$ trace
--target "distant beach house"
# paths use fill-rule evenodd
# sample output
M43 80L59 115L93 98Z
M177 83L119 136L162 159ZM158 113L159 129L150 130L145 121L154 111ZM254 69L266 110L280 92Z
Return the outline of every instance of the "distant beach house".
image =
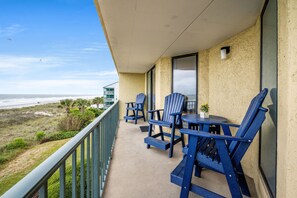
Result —
M117 99L118 101L118 82L114 82L114 83L107 85L103 87L104 101L104 109L106 109L112 105Z

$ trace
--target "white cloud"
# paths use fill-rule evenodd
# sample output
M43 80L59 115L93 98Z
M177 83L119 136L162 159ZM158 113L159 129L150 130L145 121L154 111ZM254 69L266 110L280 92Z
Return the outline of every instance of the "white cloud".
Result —
M17 70L20 71L25 71L38 68L48 68L57 67L61 66L65 64L67 60L65 60L59 57L42 57L26 56L6 55L0 55L0 72L13 73Z
M107 78L112 79L116 79L117 77L117 71L115 70L113 70L111 71L92 72L68 72L64 75L63 76L64 79L79 79L83 78L83 79L87 78L88 79L93 78L100 79Z
M25 28L22 26L18 24L12 24L12 25L4 27L0 27L0 37L8 37L13 36L21 32L25 31Z
M20 81L16 80L12 80L6 81L0 80L0 93L14 93L21 94L25 93L40 94L91 94L102 95L103 90L102 89L106 82L98 80L74 79L60 80L55 79L51 80L24 80Z

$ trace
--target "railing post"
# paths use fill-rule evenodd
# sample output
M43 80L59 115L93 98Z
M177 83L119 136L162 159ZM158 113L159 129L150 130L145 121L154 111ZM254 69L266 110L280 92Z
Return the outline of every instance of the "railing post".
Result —
M38 193L39 197L40 198L47 198L48 196L48 185L47 180L40 189Z
M93 173L94 177L93 182L93 196L94 198L98 198L100 195L100 191L99 176L100 178L99 169L99 140L100 142L99 135L99 126L96 126L94 132L94 136L93 143L94 141L93 147L94 145L93 152L93 156L92 154L93 162Z
M90 180L91 180L90 175L90 165L91 167L90 160L90 135L88 135L87 138L87 198L90 198L91 187Z
M60 189L59 196L60 198L64 198L65 196L65 162L63 162L60 167L59 169L60 175L59 182L60 180Z
M84 163L85 157L84 152L85 154L84 145L84 141L82 141L81 145L81 149L80 164L80 198L84 198L84 194L85 182L85 174Z
M76 170L76 150L74 150L72 154L72 198L76 198L77 196L76 188L77 180L76 182L77 177Z

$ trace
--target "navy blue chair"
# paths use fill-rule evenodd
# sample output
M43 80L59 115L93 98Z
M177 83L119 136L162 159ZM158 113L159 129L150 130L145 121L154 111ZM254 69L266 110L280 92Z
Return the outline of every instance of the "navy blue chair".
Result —
M181 192L180 197L184 198L188 197L189 191L191 191L203 197L224 197L222 196L192 183L191 182L194 165L195 167L195 176L201 177L202 167L225 175L232 197L242 197L242 194L250 197L250 193L246 181L242 167L240 162L252 141L260 128L266 117L267 109L262 107L262 104L266 96L268 91L267 89L263 89L251 102L246 114L241 124L242 125L229 124L227 123L222 125L224 135L219 135L206 132L188 129L181 129L181 134L189 134L189 141L187 153L184 158L171 174L171 182L180 186L181 186ZM237 127L238 129L236 135L232 136L229 127Z
M151 118L149 121L149 128L148 137L145 138L144 141L147 145L148 150L152 146L156 147L163 150L166 150L170 148L169 155L170 159L173 155L173 151L174 145L181 141L184 148L184 142L183 135L179 136L175 134L175 128L182 128L182 122L181 117L185 98L184 95L178 93L174 93L165 97L164 109L152 110L147 112L151 114ZM152 135L152 129L153 125L159 126L159 133ZM163 127L171 128L171 134L163 131ZM166 141L164 138L164 136L170 137L170 142ZM163 111L162 118L161 117L160 111ZM155 114L157 115L157 119L155 119ZM161 137L161 140L156 138Z
M141 93L136 96L136 102L127 102L126 105L126 116L124 116L125 121L127 122L129 120L134 120L134 123L137 124L137 120L143 118L145 122L146 121L144 111L144 105L146 97L145 94ZM132 111L133 114L130 114L129 116L129 111ZM139 115L139 112L142 112L142 115Z

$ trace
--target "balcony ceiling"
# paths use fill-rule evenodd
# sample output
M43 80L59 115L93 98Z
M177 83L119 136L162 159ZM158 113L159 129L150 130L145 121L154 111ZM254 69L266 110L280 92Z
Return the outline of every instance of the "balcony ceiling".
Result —
M137 73L143 73L151 68L158 58L168 56L173 56L196 52L202 50L207 49L227 39L253 25L260 13L263 0L121 0L96 0L99 4L98 9L106 35L118 72Z

